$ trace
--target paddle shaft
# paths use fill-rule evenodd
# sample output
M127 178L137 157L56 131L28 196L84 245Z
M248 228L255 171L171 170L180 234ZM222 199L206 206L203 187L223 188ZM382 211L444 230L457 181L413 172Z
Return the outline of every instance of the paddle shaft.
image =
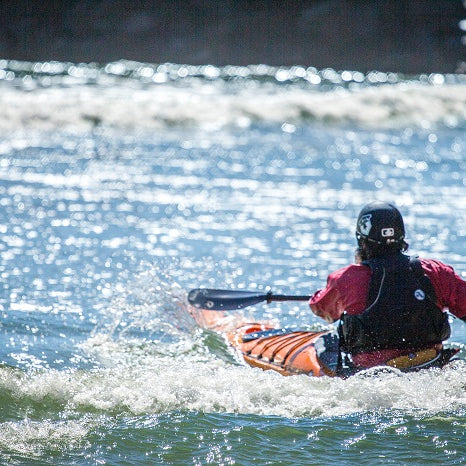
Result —
M269 303L273 301L281 302L286 301L308 301L311 297L312 296L298 295L278 295L268 294L266 299L267 303Z

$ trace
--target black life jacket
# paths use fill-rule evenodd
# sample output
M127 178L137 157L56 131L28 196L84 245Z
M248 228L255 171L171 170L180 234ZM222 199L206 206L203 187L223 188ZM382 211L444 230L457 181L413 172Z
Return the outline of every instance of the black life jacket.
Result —
M371 268L372 273L367 300L368 306L360 315L343 314L339 328L342 350L354 354L384 349L422 349L441 342L450 337L450 327L448 321L448 315L438 308L434 288L428 277L424 273L419 259L410 257L398 252L393 256L368 260L363 263Z

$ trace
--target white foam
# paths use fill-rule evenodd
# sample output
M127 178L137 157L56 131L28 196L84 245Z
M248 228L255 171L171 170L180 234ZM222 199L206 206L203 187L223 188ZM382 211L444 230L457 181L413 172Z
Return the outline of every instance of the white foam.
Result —
M87 131L99 125L112 128L134 130L148 130L167 127L189 127L218 128L230 125L244 127L254 122L298 124L314 121L330 124L349 124L372 128L397 128L407 126L427 128L437 125L455 126L464 124L466 117L466 84L429 85L414 81L357 88L353 90L338 88L326 91L305 89L301 86L255 85L237 89L230 89L207 82L181 86L170 83L145 87L126 85L122 83L111 86L95 85L78 85L66 88L62 87L36 88L32 92L4 85L0 94L0 130L5 131L25 129Z
M346 380L303 376L284 377L275 372L234 365L218 359L202 361L167 358L155 358L140 365L132 365L68 373L50 370L28 374L20 374L1 369L0 390L11 393L19 403L38 402L57 403L57 411L64 404L66 412L101 412L111 414L149 415L180 410L200 411L212 413L235 413L284 416L289 418L322 416L329 417L378 410L401 410L411 414L432 415L440 412L463 410L466 406L466 398L463 388L466 371L466 365L458 362L456 368L426 371L412 374L402 374L395 370L384 373L361 374Z
M91 428L91 424L85 419L78 420L56 421L47 420L39 421L26 419L18 422L11 421L0 424L0 451L4 452L15 452L32 457L40 457L44 454L44 450L71 450L82 445Z

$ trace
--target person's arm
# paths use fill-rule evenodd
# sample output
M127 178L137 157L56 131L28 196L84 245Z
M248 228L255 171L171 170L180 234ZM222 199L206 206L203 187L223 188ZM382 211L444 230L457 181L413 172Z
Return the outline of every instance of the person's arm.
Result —
M458 318L466 322L466 281L461 278L454 270L451 266L444 264L441 261L421 259L422 266L426 274L432 282L437 296L437 303L440 308L445 309Z
M338 270L330 274L327 280L327 286L323 289L316 292L309 301L310 308L316 315L323 318L328 322L333 322L339 319L345 311L351 313L357 314L363 311L365 307L367 298L368 286L370 279L370 268L362 265L351 265Z
M337 301L338 303L338 293L336 289L331 286L330 277L329 277L326 288L322 290L318 290L312 297L309 302L309 305L313 313L330 323L334 322L340 318L341 314L338 310Z

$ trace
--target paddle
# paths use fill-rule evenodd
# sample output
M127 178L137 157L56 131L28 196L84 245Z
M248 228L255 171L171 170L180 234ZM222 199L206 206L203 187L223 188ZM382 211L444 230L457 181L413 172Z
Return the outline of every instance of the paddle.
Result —
M271 291L265 294L262 292L229 290L209 289L192 289L188 295L188 302L195 307L210 310L236 310L265 301L269 303L273 301L308 301L311 296L298 296L274 295Z

